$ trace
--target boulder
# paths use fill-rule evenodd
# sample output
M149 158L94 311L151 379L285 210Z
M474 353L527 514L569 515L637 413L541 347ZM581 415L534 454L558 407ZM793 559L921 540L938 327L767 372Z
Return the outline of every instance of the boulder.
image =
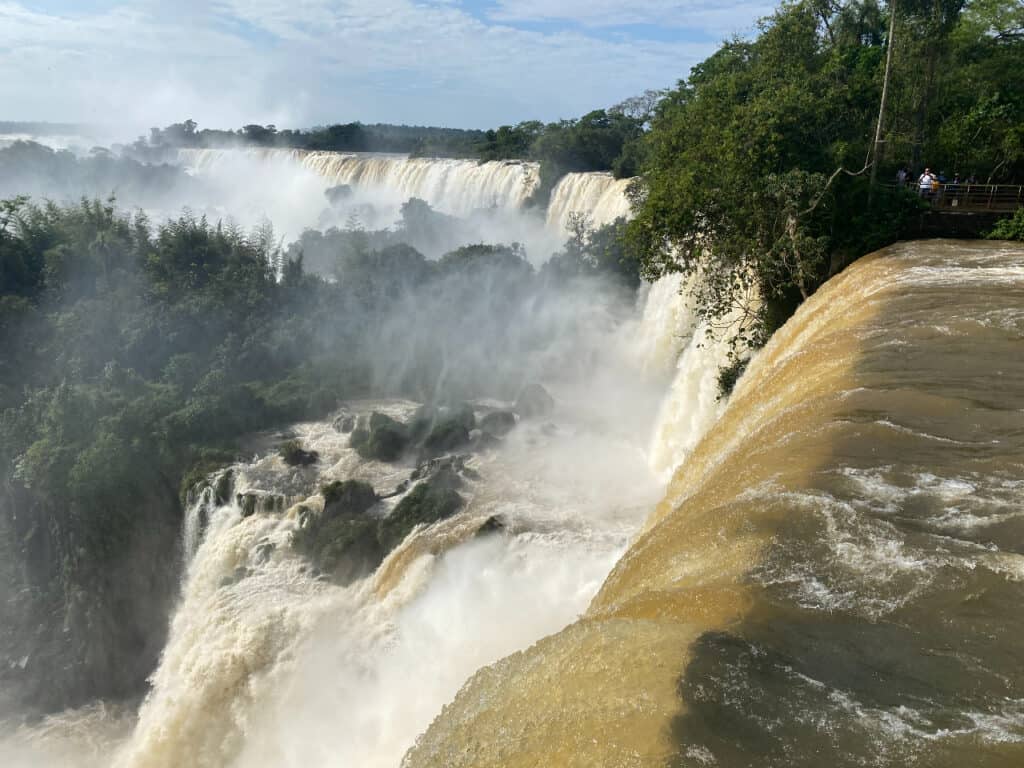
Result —
M400 544L415 527L422 524L428 525L450 517L462 508L464 501L456 489L461 486L462 481L451 468L442 468L416 486L395 508L387 517L380 521L378 534L380 542L385 551L389 551Z
M449 420L437 423L424 440L422 448L425 455L432 457L455 451L468 445L470 441L470 434L468 429L460 422L453 420Z
M536 383L532 383L523 388L518 397L513 410L522 418L529 419L544 418L553 412L556 402L543 386Z
M237 494L236 500L241 510L241 514L243 518L247 518L255 514L258 500L256 494L250 493Z
M378 497L373 487L365 482L353 480L336 481L322 488L321 493L324 499L324 508L322 516L325 521L345 517L349 518L362 516L378 501Z
M485 415L480 422L480 430L484 433L500 438L506 435L515 427L517 422L515 414L509 411L494 411Z
M334 482L320 489L325 503L322 513L317 514L307 507L300 507L298 521L299 527L292 537L292 548L308 557L319 571L334 582L348 584L373 572L381 562L385 554L377 535L377 521L366 513L379 499L371 485L360 481L347 480Z
M457 450L468 445L470 441L470 432L477 424L472 406L467 403L461 403L456 405L442 407L435 409L428 407L421 408L414 417L410 429L416 441L422 440L422 449L425 456L432 457Z
M234 476L233 469L229 468L218 475L213 485L214 499L217 504L221 506L230 502L234 484Z
M496 515L488 518L476 531L475 536L480 537L497 533L504 533L507 529L507 525L505 521L502 517Z
M350 444L363 458L382 461L394 461L401 457L409 444L409 431L406 426L382 413L373 412L366 424L358 426L351 434Z
M295 534L293 545L308 555L319 570L337 583L347 584L373 573L382 561L385 553L378 539L376 522L372 517L364 516L359 518L338 518L321 522L313 528L303 529Z
M438 420L441 422L450 422L459 424L464 427L467 431L475 428L476 424L476 420L474 410L471 404L463 402L452 405L444 406L438 410Z
M279 454L284 462L290 466L309 466L319 461L319 456L318 452L304 450L298 440L288 440L280 445L279 450Z

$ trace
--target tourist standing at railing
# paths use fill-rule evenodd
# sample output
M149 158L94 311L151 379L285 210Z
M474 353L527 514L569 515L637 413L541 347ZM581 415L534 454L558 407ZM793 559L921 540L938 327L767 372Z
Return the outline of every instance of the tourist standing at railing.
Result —
M930 168L926 167L923 174L922 173L918 180L919 195L926 198L930 199L933 193L933 189L938 183L937 178L931 173Z
M901 166L897 172L896 178L898 186L904 186L907 184L909 177L909 173L905 167Z

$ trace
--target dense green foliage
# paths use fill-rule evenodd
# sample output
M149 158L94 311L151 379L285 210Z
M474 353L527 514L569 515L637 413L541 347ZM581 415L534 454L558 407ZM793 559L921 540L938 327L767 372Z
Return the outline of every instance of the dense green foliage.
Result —
M851 260L895 239L917 199L899 191L868 188L871 154L884 76L888 18L873 1L787 3L762 24L757 39L729 41L661 101L646 140L645 183L633 186L637 215L628 232L649 278L676 271L704 273L698 307L711 322L732 328L740 340L758 343L831 274ZM884 154L878 176L890 181L900 166L929 166L1006 181L1024 180L1021 138L1024 109L1019 73L1024 65L1019 4L1006 0L986 0L969 4L962 14L958 0L899 4L890 102L883 123Z
M484 131L433 127L353 123L314 127L308 130L278 129L274 126L247 125L237 131L199 128L193 120L188 120L162 128L153 128L148 138L142 137L129 148L131 153L146 159L160 158L164 150L183 148L213 148L238 146L283 147L320 151L365 151L406 153L419 156L458 157L473 156L475 147L484 137Z
M990 239L994 239L1024 241L1024 206L1017 210L1016 214L1012 217L1001 220L997 224L987 236Z
M521 158L539 161L541 182L536 195L537 202L544 204L559 179L569 172L612 171L618 179L638 174L642 153L643 117L627 114L621 109L593 111L576 120L565 120L546 125L533 121L486 132L486 140L478 150L479 156L486 160Z
M95 147L88 156L77 156L68 150L56 150L34 142L18 141L7 147L0 148L0 199L18 195L65 200L74 200L84 197L106 197L115 194L121 199L146 208L159 207L161 201L172 197L194 201L199 197L199 182L179 167L163 164L148 164Z

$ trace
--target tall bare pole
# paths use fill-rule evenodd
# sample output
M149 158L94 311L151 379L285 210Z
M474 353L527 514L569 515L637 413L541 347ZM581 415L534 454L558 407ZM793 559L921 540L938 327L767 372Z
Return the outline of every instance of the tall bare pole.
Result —
M894 48L895 26L897 11L897 0L889 0L890 19L885 69L879 114L877 123L872 155L872 163L870 179L869 198L873 197L877 176L877 171L882 152L883 137L883 124L886 111Z

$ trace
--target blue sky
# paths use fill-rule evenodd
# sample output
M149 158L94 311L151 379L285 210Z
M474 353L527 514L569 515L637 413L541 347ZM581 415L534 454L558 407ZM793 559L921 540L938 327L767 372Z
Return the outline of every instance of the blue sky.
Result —
M235 126L247 122L273 123L281 127L354 120L483 127L532 119L553 120L608 106L643 90L670 86L730 35L749 33L756 19L772 11L769 0L427 0L0 0L0 102L5 106L0 118L130 124L133 131L190 117L205 126Z

